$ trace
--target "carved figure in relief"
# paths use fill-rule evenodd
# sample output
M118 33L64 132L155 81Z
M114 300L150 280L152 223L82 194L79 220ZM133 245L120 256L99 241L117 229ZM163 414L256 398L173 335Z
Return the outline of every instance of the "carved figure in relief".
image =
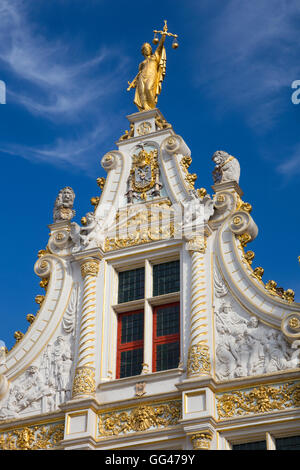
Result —
M238 361L238 356L234 339L226 332L224 325L220 324L217 327L218 332L222 335L222 342L219 343L216 349L216 353L218 362L217 363L218 377L221 379L229 378L233 378L236 364Z
M251 353L251 359L249 353L249 361L247 371L247 375L255 375L264 373L265 357L265 336L266 332L263 327L259 325L258 319L254 316L248 321L248 326L244 334L246 342L249 348L249 352Z
M267 340L265 344L265 349L267 366L268 372L272 372L288 368L290 364L289 362L291 357L286 346L286 344L283 340L282 333L275 330L271 330L267 335Z
M273 372L290 368L294 368L299 366L300 344L289 346L281 332L267 327L259 322L259 321L254 315L248 320L246 320L234 312L231 305L224 302L216 312L216 320L217 340L216 355L217 359L216 372L217 377L222 380L230 378L256 375Z
M57 386L59 391L66 391L71 388L68 386L69 378L69 374L70 368L72 364L72 358L71 349L69 343L64 341L64 338L60 335L54 343L53 354L53 358L55 367L54 372L56 378Z
M71 222L71 227L70 236L74 244L73 251L79 251L81 247L87 247L90 243L94 241L96 245L102 242L104 238L102 232L101 226L100 225L100 221L96 219L94 213L90 212L85 215L86 223L82 228L75 222Z
M36 408L42 397L52 394L49 388L45 383L41 374L37 366L30 366L26 371L20 382L11 388L6 402L0 412L0 417L6 419L4 418L16 417L18 413L32 406Z
M216 166L213 172L214 183L222 183L230 181L235 181L238 185L240 176L240 166L238 160L224 151L216 151L213 156L212 159Z
M0 417L5 419L16 417L22 412L31 410L50 411L54 410L58 404L63 402L66 397L70 392L71 387L70 378L70 373L72 365L72 356L70 342L61 336L59 336L53 345L49 344L45 349L39 365L31 365L25 372L11 387L8 395L1 404L0 413Z
M56 199L53 212L53 218L55 223L67 220L71 220L75 215L75 211L73 210L73 206L75 197L75 193L71 187L66 187L61 189Z

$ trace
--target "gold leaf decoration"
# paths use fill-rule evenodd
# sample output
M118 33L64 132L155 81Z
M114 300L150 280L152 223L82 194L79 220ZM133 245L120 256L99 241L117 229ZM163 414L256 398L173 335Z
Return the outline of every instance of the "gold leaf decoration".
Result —
M7 432L0 433L0 450L31 450L52 449L58 446L60 441L64 438L64 423L58 423L60 424L55 424L32 426L17 429Z
M163 427L167 427L176 425L181 417L181 401L173 401L171 402L153 405L151 404L144 404L129 410L108 412L99 414L98 430L101 436L115 436L135 432L142 432L151 429L157 429Z
M296 407L300 407L300 382L297 383L287 383L283 385L271 385L273 386L262 385L247 391L234 391L217 397L217 408L219 419L251 414L264 413Z

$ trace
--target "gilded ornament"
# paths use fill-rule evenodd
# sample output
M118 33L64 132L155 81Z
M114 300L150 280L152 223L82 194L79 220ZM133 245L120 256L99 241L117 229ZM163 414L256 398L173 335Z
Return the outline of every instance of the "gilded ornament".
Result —
M250 264L248 265L251 265L255 256L255 253L254 252L250 250L251 251L247 251L244 255L245 260Z
M106 180L106 178L104 177L98 177L96 181L97 181L97 185L99 186L101 190L103 190Z
M35 318L35 315L31 314L27 314L26 319L31 325L35 320L36 316Z
M81 367L76 369L73 385L72 396L73 398L77 396L88 395L94 395L96 390L95 379L95 370L90 367Z
M190 156L185 156L181 159L180 164L182 167L185 174L185 181L187 182L190 189L194 189L195 182L197 179L197 174L190 174L188 171L189 166L191 165L192 159Z
M211 370L211 366L209 352L209 347L204 344L198 343L198 344L190 346L188 354L187 369L188 375L205 375L209 374Z
M64 435L64 423L55 424L30 426L6 432L0 433L0 449L5 450L40 450L55 449L63 439Z
M45 295L38 295L35 297L35 301L41 308L41 306L45 299Z
M270 280L266 283L265 287L270 294L273 295L278 295L278 293L276 289L277 288L277 284L274 280Z
M233 223L236 225L240 225L242 222L242 220L240 216L237 216L233 218Z
M296 317L293 317L289 319L288 324L290 328L295 330L300 329L300 319Z
M49 278L42 278L39 284L41 288L44 288L46 290L48 286L49 282ZM42 268L44 268L41 265L39 266ZM48 266L48 263L47 264Z
M94 207L94 209L95 211L99 203L100 199L100 197L98 196L96 197L92 197L90 200L91 203Z
M134 123L130 123L130 131L126 130L124 134L121 136L119 140L121 141L129 139L133 137L134 135Z
M282 410L289 408L300 407L300 382L297 383L287 383L283 385L274 386L262 385L247 391L235 391L227 393L217 397L217 410L220 419L229 418L236 416L242 416L250 414L265 413Z
M99 271L99 260L91 260L87 261L84 261L81 265L81 273L83 279L86 276L97 276Z
M163 427L167 427L176 425L181 417L181 401L171 401L173 402L163 403L155 405L149 404L143 404L131 409L122 411L116 411L100 413L98 417L99 419L98 429L101 436L115 436L135 432L142 432L151 429L157 429Z
M158 116L156 116L155 119L155 123L157 128L161 130L164 129L170 128L172 127L171 124L167 123L166 119L162 118Z
M248 233L244 233L244 234L238 236L238 238L240 241L242 247L248 246L247 245L251 240L252 239L250 235Z
M38 253L38 258L40 258L44 256L48 253L48 249L41 249L43 250L39 250Z
M253 275L260 281L262 281L262 277L264 273L264 269L261 267L256 267L253 271Z
M207 194L207 190L204 188L199 188L201 189L197 189L197 194L200 199L204 199L202 198Z
M14 337L16 341L17 342L22 341L20 340L24 337L24 333L21 332L21 331L17 331L14 333Z
M283 295L283 299L284 299L289 302L294 302L295 292L291 289L286 289L288 290L284 291Z
M211 432L202 432L191 435L191 438L194 450L209 450L213 436Z

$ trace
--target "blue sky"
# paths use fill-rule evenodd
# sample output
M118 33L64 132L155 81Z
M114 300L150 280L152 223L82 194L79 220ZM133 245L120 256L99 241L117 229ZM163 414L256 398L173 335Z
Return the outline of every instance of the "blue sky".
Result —
M38 250L46 247L54 202L60 188L71 185L76 193L75 205L77 221L92 208L89 198L98 195L97 176L106 176L100 165L101 157L108 151L116 148L115 143L129 126L126 116L136 111L133 101L133 91L126 92L127 82L135 77L141 57L140 48L145 41L152 42L153 29L162 29L164 19L168 20L169 31L179 34L179 48L174 52L170 42L167 48L167 73L157 106L177 133L183 137L192 151L193 162L190 171L198 174L197 187L206 187L211 194L212 153L221 149L237 157L241 165L240 185L244 193L243 199L253 205L252 215L259 228L259 236L248 248L255 251L254 265L265 267L264 280L274 279L281 287L294 289L300 302L299 229L300 142L299 138L300 106L292 103L292 82L300 79L300 4L298 0L173 0L152 1L147 4L139 1L75 0L0 0L0 79L7 84L7 103L0 106L1 210L2 216L1 245L2 251L0 325L0 337L9 348L14 344L14 330L27 331L26 315L38 311L33 298L42 291L33 269Z

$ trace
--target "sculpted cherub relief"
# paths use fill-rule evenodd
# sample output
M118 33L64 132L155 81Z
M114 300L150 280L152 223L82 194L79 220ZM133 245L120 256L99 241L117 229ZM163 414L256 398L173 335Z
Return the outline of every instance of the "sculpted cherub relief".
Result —
M73 251L79 251L81 247L87 247L90 243L94 241L96 245L103 241L102 229L101 228L100 221L96 219L94 213L90 212L85 215L85 225L81 227L75 222L71 222L71 229L70 236L74 244Z

